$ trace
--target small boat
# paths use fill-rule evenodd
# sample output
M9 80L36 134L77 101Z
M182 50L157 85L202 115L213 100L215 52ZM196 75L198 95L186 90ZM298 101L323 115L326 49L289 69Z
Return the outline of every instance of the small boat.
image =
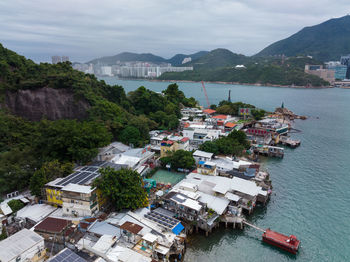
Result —
M266 229L262 235L262 239L263 241L264 242L282 249L289 252L293 254L297 254L300 244L300 240L297 239L295 235L287 236L286 235L270 230L271 229Z

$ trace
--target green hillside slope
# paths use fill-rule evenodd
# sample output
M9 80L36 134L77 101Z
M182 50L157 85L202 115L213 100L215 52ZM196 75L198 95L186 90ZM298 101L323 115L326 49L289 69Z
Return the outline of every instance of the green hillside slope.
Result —
M310 55L317 59L322 61L339 60L341 55L345 55L350 54L350 16L348 15L343 17L329 20L318 25L303 28L302 30L287 38L274 43L264 49L255 56L262 56L279 55L283 54L287 56Z

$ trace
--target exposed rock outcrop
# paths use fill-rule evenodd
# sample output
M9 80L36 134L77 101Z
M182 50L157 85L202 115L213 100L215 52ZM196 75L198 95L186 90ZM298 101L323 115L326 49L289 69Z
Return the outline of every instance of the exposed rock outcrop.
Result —
M34 121L38 121L44 118L49 120L68 119L85 119L88 115L87 111L90 107L90 104L84 98L76 98L73 92L67 89L60 89L46 88L47 87L35 89L21 90L14 92L7 91L5 95L5 107L9 109L12 114Z

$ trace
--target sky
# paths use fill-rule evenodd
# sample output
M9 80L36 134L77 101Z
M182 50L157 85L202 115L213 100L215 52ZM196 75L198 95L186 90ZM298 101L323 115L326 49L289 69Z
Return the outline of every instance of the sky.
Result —
M51 61L51 55L66 55L74 62L85 62L94 58L113 55L126 51L140 53L151 53L169 58L178 53L190 54L202 50L212 50L218 48L227 48L233 52L248 55L253 55L272 43L290 36L305 27L321 23L329 19L343 16L350 12L350 0L344 0L93 0L0 0L0 43L6 47L37 62Z

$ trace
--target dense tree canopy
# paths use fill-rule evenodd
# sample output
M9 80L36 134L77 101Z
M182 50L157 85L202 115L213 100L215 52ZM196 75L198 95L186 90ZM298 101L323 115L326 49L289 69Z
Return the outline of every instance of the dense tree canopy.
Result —
M96 155L99 147L107 145L113 139L137 146L142 146L148 142L150 130L157 129L176 130L179 124L180 109L184 106L196 106L195 98L186 98L184 94L176 84L171 84L162 94L154 92L142 87L126 95L124 89L118 85L111 86L92 75L73 70L69 62L54 64L43 63L38 64L5 48L0 43L0 101L5 101L7 92L16 92L20 90L37 90L43 88L65 89L76 100L84 99L88 105L87 118L72 120L61 119L56 121L43 120L36 122L31 122L10 114L4 106L0 108L0 193L8 192L27 188L31 180L33 194L40 195L39 187L33 185L41 185L52 178L46 171L48 163L55 161L59 163L72 162L80 164L84 164L92 160Z
M30 186L29 184L30 190L32 195L39 197L41 196L41 190L44 185L50 181L55 179L59 177L64 177L72 173L73 171L73 164L69 162L64 163L60 163L58 160L54 160L49 162L45 162L40 169L36 170L30 180Z
M255 109L251 110L251 113L255 120L261 120L265 115L266 111L261 109L260 110L258 109Z
M233 130L227 137L223 137L213 141L208 141L202 144L199 148L200 150L213 153L217 155L219 154L230 155L234 155L238 156L242 154L244 150L248 148L249 147L249 143L247 139L246 140L246 135L243 131L239 131Z
M222 114L226 114L236 116L240 115L239 114L239 108L255 108L255 106L250 104L248 104L241 102L235 102L233 103L226 100L222 100L224 101L221 101L216 109L217 113Z
M298 57L289 57L284 62L281 58L275 57L246 57L233 54L227 50L223 52L219 50L214 50L196 61L191 61L194 67L194 71L172 72L167 72L162 74L159 78L163 80L180 80L203 81L219 81L245 83L269 85L286 85L307 86L305 85L322 86L329 85L329 83L314 75L306 74L304 71L305 64L320 64L320 62L306 57L302 58ZM234 66L243 64L246 68L236 68Z
M109 202L116 210L129 209L133 210L138 208L147 206L148 204L147 194L143 187L143 183L141 177L137 172L130 169L122 169L117 171L109 167L100 170L101 174L99 178L95 180L94 184L101 192L103 196L107 198Z
M191 169L192 169L195 164L195 161L193 157L192 152L183 150L178 150L160 159L162 165L164 168L166 164L171 164L171 168L177 170L178 168Z

